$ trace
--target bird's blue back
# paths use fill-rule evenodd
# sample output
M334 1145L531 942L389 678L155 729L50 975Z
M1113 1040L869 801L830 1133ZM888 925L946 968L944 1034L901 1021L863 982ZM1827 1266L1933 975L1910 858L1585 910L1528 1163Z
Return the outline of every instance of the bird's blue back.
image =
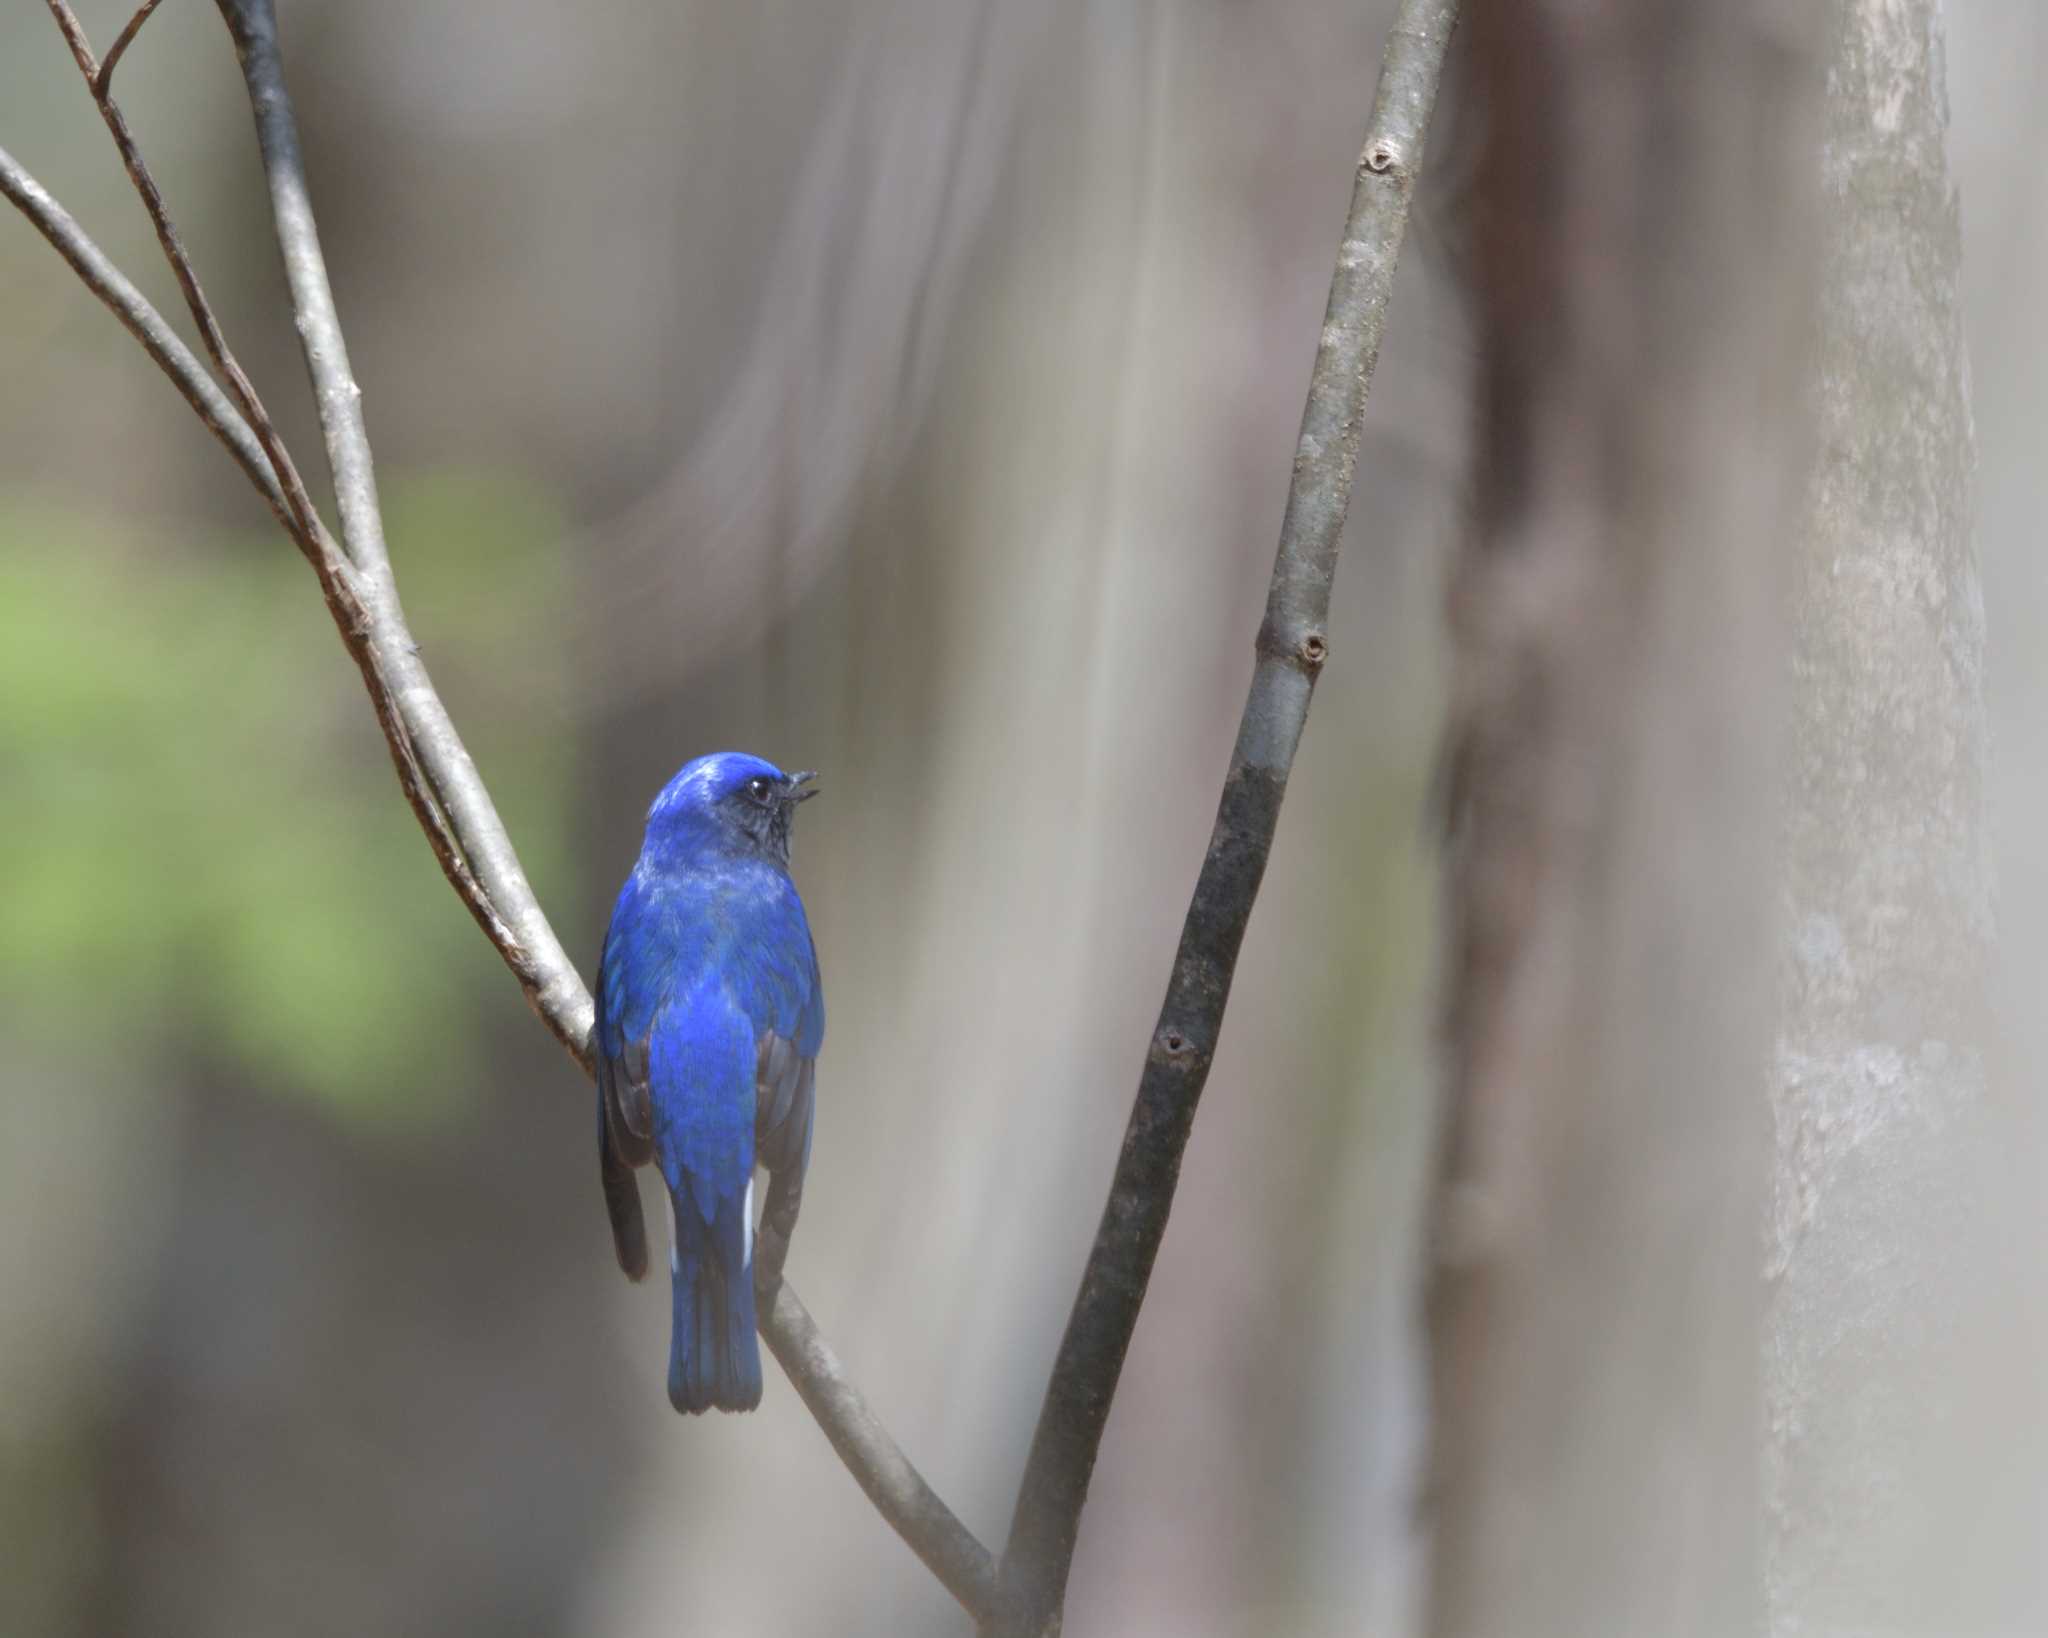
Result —
M811 1064L822 1044L825 1016L816 956L802 903L783 863L732 827L725 801L745 780L787 777L760 760L726 753L690 764L655 802L641 856L615 902L600 968L596 1043L603 1094L630 1097L644 1085L648 1141L673 1201L676 1326L669 1390L679 1409L744 1408L760 1398L760 1370L753 1332L751 1187L759 1137L762 1163L799 1181L809 1155Z
M694 1190L744 1189L751 1174L756 1060L761 1035L771 1032L793 1043L800 1058L814 1059L822 1044L825 1014L811 934L799 896L788 876L757 860L731 861L708 849L694 860L669 854L652 863L644 853L615 904L604 956L602 1037L607 1056L623 1059L628 1042L647 1042L658 1156L671 1187L686 1179Z

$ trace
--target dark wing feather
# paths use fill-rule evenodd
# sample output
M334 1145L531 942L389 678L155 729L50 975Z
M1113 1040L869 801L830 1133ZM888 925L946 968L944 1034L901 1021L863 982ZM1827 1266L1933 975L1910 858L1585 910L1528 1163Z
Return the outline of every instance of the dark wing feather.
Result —
M618 1264L629 1279L638 1281L646 1275L648 1264L646 1237L642 1205L633 1169L620 1158L612 1143L605 1102L601 1093L598 1102L598 1133L601 1180Z
M758 1040L756 1129L757 1140L772 1132L786 1117L796 1081L799 1060L794 1043L771 1029L763 1032Z
M795 1167L800 1171L806 1161L814 1076L814 1060L801 1056L796 1044L770 1030L760 1038L757 1089L756 1149L760 1161L773 1174Z
M614 1138L622 1154L632 1165L644 1165L653 1157L649 1057L651 1035L625 1042L610 1076L610 1100L615 1127Z
M824 1034L824 1007L815 951L798 910L803 946L794 992L773 1027L763 1030L758 1040L756 1154L771 1176L762 1225L764 1233L775 1245L774 1258L786 1251L801 1205L804 1177L809 1158L814 1109L814 1064Z
M648 1264L644 1213L633 1168L652 1157L646 1115L646 1042L637 1043L638 1089L641 1130L636 1134L627 1123L631 1102L630 1082L627 1099L620 1098L621 1068L607 1051L605 989L607 963L601 959L592 1052L597 1089L597 1120L601 1182L617 1260L623 1272L635 1282L645 1276Z

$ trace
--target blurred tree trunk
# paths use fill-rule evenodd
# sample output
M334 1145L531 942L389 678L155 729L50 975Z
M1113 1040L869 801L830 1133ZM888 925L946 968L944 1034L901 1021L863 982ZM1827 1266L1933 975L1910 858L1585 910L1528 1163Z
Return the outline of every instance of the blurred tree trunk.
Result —
M1487 121L1476 181L1481 433L1476 516L1451 588L1458 656L1446 762L1453 834L1447 871L1446 1090L1429 1312L1435 1443L1427 1496L1432 1539L1430 1631L1447 1638L1740 1633L1757 1620L1757 1281L1770 990L1771 853L1783 563L1799 495L1801 339L1810 320L1809 156L1816 145L1816 6L1484 0L1468 19L1476 107Z
M1986 1204L1998 1198L1986 1135L1986 1016L1992 931L1983 821L1983 608L1971 524L1972 431L1959 301L1960 243L1956 193L1947 168L1943 33L1937 0L1843 0L1833 11L1824 138L1817 463L1797 553L1784 1012L1772 1085L1776 1134L1765 1361L1770 1632L1955 1632L1971 1615L1957 1600L1962 1561L1981 1557L1985 1509L1970 1451L1987 1431L1963 1342L1973 1313L1991 1316Z

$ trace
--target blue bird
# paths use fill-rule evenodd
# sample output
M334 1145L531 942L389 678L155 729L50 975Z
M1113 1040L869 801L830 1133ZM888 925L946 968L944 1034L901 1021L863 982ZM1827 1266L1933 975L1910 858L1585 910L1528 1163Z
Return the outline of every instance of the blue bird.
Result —
M642 850L612 912L599 967L594 1038L601 1175L619 1264L636 1281L647 1269L644 1222L632 1168L657 1161L671 1202L673 1319L667 1394L678 1412L753 1409L762 1397L762 1373L755 1329L754 1179L757 1162L770 1177L760 1230L764 1282L777 1278L800 1205L813 1125L813 1068L826 1026L821 983L808 921L788 867L793 809L815 792L810 772L787 775L760 758L728 752L697 757L668 782L649 810Z

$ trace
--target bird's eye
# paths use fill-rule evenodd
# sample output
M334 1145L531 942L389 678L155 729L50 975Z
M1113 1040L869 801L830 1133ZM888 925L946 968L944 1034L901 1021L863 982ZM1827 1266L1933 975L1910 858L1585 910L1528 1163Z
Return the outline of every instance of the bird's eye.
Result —
M747 795L757 802L766 800L770 793L770 782L764 778L756 777L749 780L745 788Z

